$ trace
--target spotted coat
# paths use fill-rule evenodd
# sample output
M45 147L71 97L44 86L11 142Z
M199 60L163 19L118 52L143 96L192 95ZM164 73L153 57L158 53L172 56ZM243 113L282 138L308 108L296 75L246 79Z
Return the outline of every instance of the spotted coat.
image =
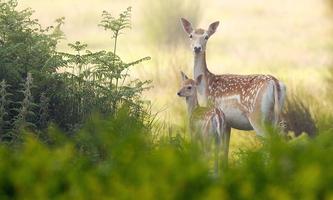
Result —
M239 75L229 74L219 75L215 75L211 73L206 73L206 79L208 83L206 91L207 91L207 96L209 100L216 101L221 97L227 98L231 96L239 95L239 102L245 111L251 112L254 108L254 104L256 100L258 93L264 84L270 81L275 82L277 87L278 92L280 92L280 88L278 82L276 78L270 75Z

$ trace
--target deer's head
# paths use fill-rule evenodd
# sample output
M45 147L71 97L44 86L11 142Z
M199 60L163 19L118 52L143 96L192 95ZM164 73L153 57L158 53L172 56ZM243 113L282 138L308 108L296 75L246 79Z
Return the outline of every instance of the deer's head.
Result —
M188 35L191 43L191 48L194 53L199 54L203 52L205 52L207 42L211 35L213 35L217 29L217 28L219 25L219 21L217 21L211 24L210 25L207 30L199 28L198 29L194 29L189 21L183 18L181 18L181 22L183 27L185 31Z
M197 92L197 88L200 83L202 79L202 74L198 76L196 80L191 79L186 76L183 72L181 72L182 82L181 87L177 95L181 97L196 97Z

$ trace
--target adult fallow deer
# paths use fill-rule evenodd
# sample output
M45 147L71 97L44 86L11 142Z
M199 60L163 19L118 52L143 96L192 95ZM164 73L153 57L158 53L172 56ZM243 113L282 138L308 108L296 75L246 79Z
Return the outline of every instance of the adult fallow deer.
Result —
M200 29L193 29L191 23L185 19L181 18L182 25L190 40L191 46L194 56L194 79L203 74L203 79L200 84L198 91L200 95L206 102L214 104L222 109L225 114L228 126L227 135L227 139L229 142L231 128L242 130L254 130L259 135L265 135L267 123L277 127L280 122L280 115L284 102L286 90L285 85L274 77L270 75L244 75L226 74L218 75L214 74L208 70L206 62L206 45L208 40L215 32L219 24L219 21L210 24L208 30Z

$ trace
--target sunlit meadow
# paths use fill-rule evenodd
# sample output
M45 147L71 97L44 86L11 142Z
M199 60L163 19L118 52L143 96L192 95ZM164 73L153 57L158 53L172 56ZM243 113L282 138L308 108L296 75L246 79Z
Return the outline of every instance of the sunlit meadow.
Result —
M32 0L23 0L18 3L21 8L30 7L35 10L34 16L39 19L41 24L46 26L53 23L56 18L62 17L66 18L63 28L66 37L59 46L60 51L68 51L67 43L78 40L86 42L91 49L112 49L110 38L101 27L96 26L100 20L101 11L106 10L116 14L132 5L132 29L126 32L126 38L120 37L119 55L128 60L138 59L144 56L151 56L152 60L141 64L132 69L133 77L152 80L153 88L144 93L144 97L152 102L153 111L159 113L158 118L166 124L176 124L183 127L187 122L186 117L185 102L175 95L180 84L180 70L192 75L193 61L192 54L189 48L187 35L183 31L179 21L180 16L191 20L196 27L207 28L210 23L217 20L221 22L217 32L208 42L207 53L208 68L215 73L255 74L259 73L272 74L287 84L288 95L305 93L313 98L307 101L311 111L315 116L317 112L333 111L326 98L329 91L326 86L327 68L331 63L330 52L332 48L332 26L331 17L325 0L273 0L269 1L257 0L245 1L237 0L229 1L177 0L165 1L103 0L90 1L86 0L62 0L54 1ZM246 145L256 144L252 132L237 131L233 130L231 144L233 149Z
M48 0L0 0L0 199L234 199L275 199L279 200L302 199L314 200L318 199L333 200L333 169L333 62L333 0L270 0L229 1L177 0L162 1L144 0ZM180 85L180 70L192 77L193 69L193 55L189 47L189 41L180 24L180 17L188 19L196 27L207 28L209 24L218 20L220 24L217 31L208 41L207 56L208 68L216 74L230 73L237 74L271 74L284 82L287 87L287 100L282 115L288 134L281 138L275 129L268 129L265 137L257 137L253 131L231 130L231 150L227 161L224 153L218 154L217 147L190 137L185 101L176 95Z

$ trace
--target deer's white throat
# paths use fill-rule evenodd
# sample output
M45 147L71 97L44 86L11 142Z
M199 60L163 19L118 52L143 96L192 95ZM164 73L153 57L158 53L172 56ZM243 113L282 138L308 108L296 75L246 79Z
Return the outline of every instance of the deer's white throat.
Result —
M196 93L195 95L186 97L186 101L188 112L188 116L190 117L195 109L199 106L197 98L197 97Z
M206 75L207 70L208 71L206 63L205 52L201 52L203 53L197 53L199 54L194 53L194 76L195 80L200 74Z
M206 56L205 52L203 52L196 54L195 52L194 55L194 78L196 79L199 75L203 74L204 77L203 78L201 81L201 82L198 87L198 96L200 104L206 106L207 104L206 87L207 85L206 80L207 76L209 73L206 62Z

